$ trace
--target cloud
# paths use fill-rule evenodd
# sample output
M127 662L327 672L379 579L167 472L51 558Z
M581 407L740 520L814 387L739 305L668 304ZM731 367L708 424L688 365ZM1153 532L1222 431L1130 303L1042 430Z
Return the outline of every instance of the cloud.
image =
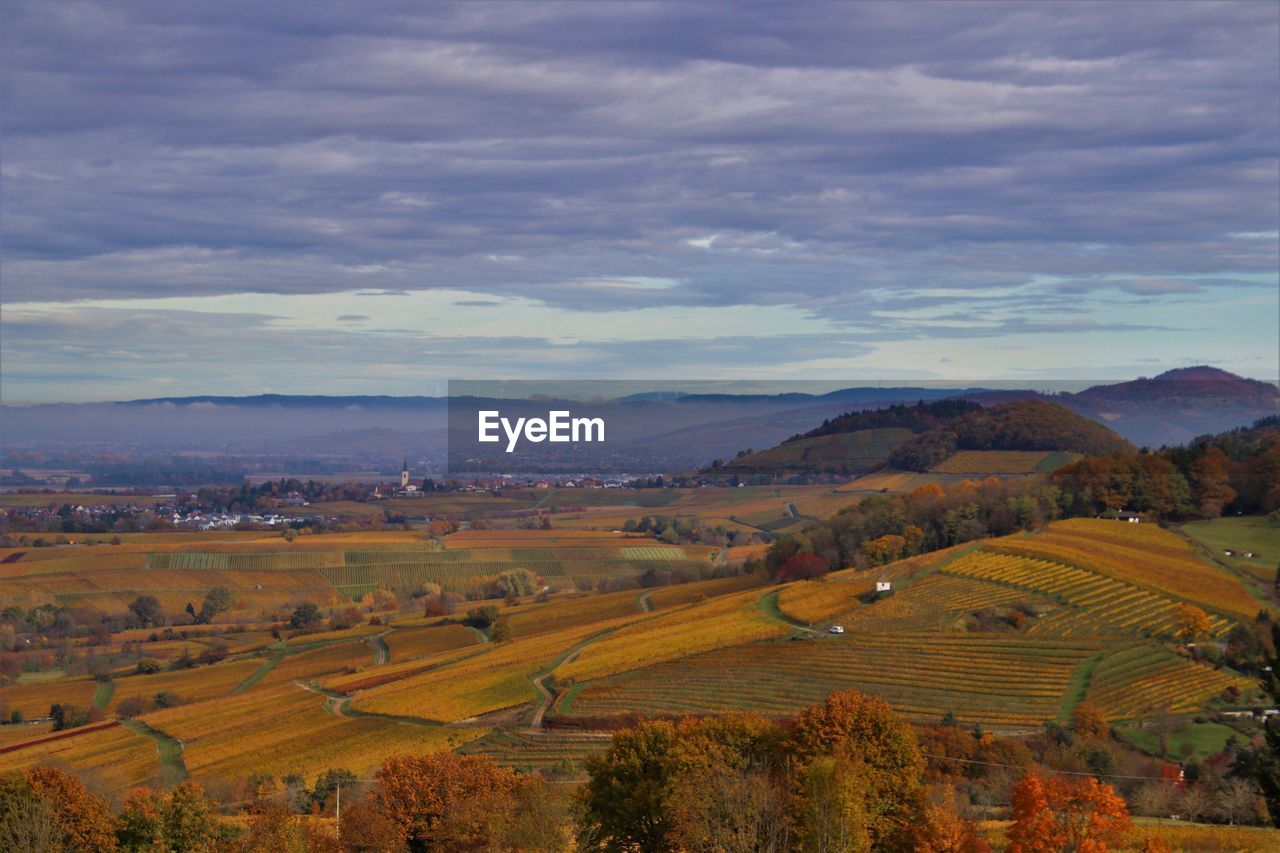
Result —
M6 16L4 198L4 304L285 294L331 298L354 292L386 299L427 291L465 291L493 309L520 300L586 314L741 306L793 308L814 318L814 347L836 326L863 346L920 339L927 329L1040 330L1064 336L1081 313L1117 335L1142 327L1182 328L1190 338L1158 347L1235 345L1275 360L1275 329L1252 340L1196 322L1205 300L1237 300L1274 315L1278 258L1276 112L1280 59L1280 14L1269 4L1135 4L813 3L791 17L764 3L727 9L713 2L601 4L434 4L428 13L400 3L145 3L14 4ZM270 356L296 344L276 322L250 327ZM144 324L116 349L143 351L164 333ZM250 331L215 321L226 348ZM506 375L530 364L524 351L493 368ZM715 359L690 344L684 354L708 371ZM76 348L74 336L48 343Z

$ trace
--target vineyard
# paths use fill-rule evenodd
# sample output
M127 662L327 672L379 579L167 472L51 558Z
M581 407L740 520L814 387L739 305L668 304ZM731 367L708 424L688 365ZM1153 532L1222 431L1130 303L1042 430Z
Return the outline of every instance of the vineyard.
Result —
M0 773L48 763L61 763L96 772L111 785L121 790L153 781L158 774L159 768L155 743L149 738L135 733L113 721L68 731L38 735L22 744L10 744L0 749Z
M1185 539L1151 524L1131 524L1091 519L1069 519L1055 524L1031 537L1008 537L994 541L993 546L1005 551L1046 559L1096 572L1170 596L1187 598L1233 618L1251 618L1266 602L1254 596L1240 579L1197 558L1194 547Z
M1195 712L1207 701L1216 698L1231 687L1244 692L1255 685L1250 679L1227 674L1182 658L1159 646L1139 645L1108 654L1093 673L1087 696L1111 720L1139 720L1145 717Z
M136 594L153 594L174 614L215 585L227 586L237 601L222 626L198 626L223 637L191 637L132 628L112 637L167 665L161 672L139 676L127 657L106 687L83 674L90 638L73 640L80 668L27 674L0 689L0 702L32 719L45 716L54 702L116 713L127 699L144 702L136 729L109 725L52 741L48 725L0 728L0 770L51 759L99 769L123 786L157 776L156 739L179 738L190 775L208 781L260 772L315 774L336 766L363 774L392 752L447 748L488 755L504 765L572 775L608 742L598 733L537 727L546 719L746 711L788 715L842 687L873 692L916 721L953 717L1000 731L1031 731L1066 717L1086 697L1112 721L1135 722L1252 701L1252 681L1192 660L1174 641L1179 603L1203 607L1216 638L1264 606L1230 570L1203 562L1186 540L1152 525L1072 519L1033 533L965 544L870 569L836 571L824 580L775 584L762 573L643 588L636 577L647 570L710 569L714 548L666 545L651 538L577 529L460 531L438 546L411 532L300 537L295 544L257 534L176 538L141 533L119 545L60 550L0 566L0 597L29 606L47 599L121 613ZM416 589L432 582L472 595L449 614L423 613L422 598L351 628L294 634L279 618L287 604L305 601L343 608L377 586ZM789 499L801 507L858 499L823 487L716 489L719 511L779 516ZM485 579L516 567L534 571L559 589L512 600L474 598ZM460 625L468 609L493 606L508 639ZM232 656L219 663L180 670L178 660L225 641ZM609 592L583 592L576 580L610 578ZM671 509L699 505L697 491L674 493ZM175 707L155 708L160 692L181 700ZM891 592L875 594L877 580L891 581ZM847 631L838 637L824 633L836 621ZM758 545L727 556L760 555Z
M740 709L774 715L791 714L805 705L820 703L829 691L851 687L883 696L901 713L917 719L938 719L949 711L959 719L1002 728L1036 727L1057 715L1076 668L1100 650L1097 643L979 637L956 638L927 635L882 636L858 634L830 640L752 643L703 653L592 682L570 692L558 708L559 713L592 717L631 712L651 714L713 713Z
M330 767L347 767L365 776L390 754L454 748L486 733L484 728L460 729L427 725L409 725L388 719L358 716L350 717L328 713L322 696L289 683L270 688L210 701L152 712L142 719L149 725L183 741L183 758L189 772L197 778L243 777L255 772L283 775L294 771L310 779Z
M671 611L659 611L652 616L621 628L586 648L574 659L557 670L557 677L583 680L645 666L709 649L743 643L787 633L788 629L762 612L758 605L759 591L750 590L742 593L726 595Z
M525 772L537 771L579 774L583 763L587 757L604 753L610 745L610 736L593 733L548 732L538 731L495 731L462 747L459 752L486 756L497 763Z
M999 545L999 551L985 549L952 562L943 569L944 574L962 578L973 578L1059 602L1061 609L1039 621L1029 629L1031 633L1068 637L1078 636L1171 635L1176 628L1175 600L1097 572L1045 560L1004 553L1011 546ZM1210 621L1214 635L1224 634L1233 623L1221 616L1211 616Z
M90 607L109 613L123 613L134 597L153 594L165 609L178 613L190 602L198 604L211 587L222 585L237 595L237 610L256 614L306 599L332 606L344 599L357 600L377 588L414 589L431 582L462 591L509 570L527 569L551 583L570 584L576 579L640 574L649 569L701 571L707 567L712 549L705 546L669 546L641 536L626 538L572 531L552 537L527 535L533 531L498 531L506 538L473 536L456 542L474 542L482 547L440 549L420 539L333 542L328 549L316 549L317 540L327 543L332 537L314 537L295 547L278 538L267 548L259 542L201 546L199 550L172 549L128 554L104 548L97 553L53 560L6 564L0 574L0 597L32 607L49 601L68 607Z
M986 450L961 450L929 469L935 473L958 474L974 476L997 475L1022 475L1052 471L1071 462L1078 454L1046 451Z
M922 486L934 484L946 487L964 480L966 476L940 473L920 473L884 468L839 487L838 492L843 493L874 492L901 493L909 492Z

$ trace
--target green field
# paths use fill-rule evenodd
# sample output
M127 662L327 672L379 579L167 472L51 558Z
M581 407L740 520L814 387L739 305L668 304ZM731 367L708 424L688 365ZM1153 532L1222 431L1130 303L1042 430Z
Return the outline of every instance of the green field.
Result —
M1181 531L1210 551L1215 560L1267 583L1273 582L1280 562L1280 523L1263 516L1234 516L1189 523L1180 527ZM1241 556L1246 551L1261 555L1251 559ZM1224 553L1229 549L1237 552L1237 556L1228 556Z
M1198 762L1223 750L1231 738L1242 743L1248 740L1246 736L1229 726L1220 723L1206 722L1175 727L1167 736L1168 758L1184 759ZM1156 756L1161 755L1159 734L1153 726L1143 727L1117 727L1116 731L1122 739Z

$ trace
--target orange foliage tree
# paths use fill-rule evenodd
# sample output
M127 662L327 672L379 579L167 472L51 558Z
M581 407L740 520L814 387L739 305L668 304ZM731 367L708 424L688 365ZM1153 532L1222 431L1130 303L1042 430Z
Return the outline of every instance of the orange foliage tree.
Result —
M979 837L973 823L964 819L960 813L955 789L949 785L938 786L933 798L926 806L922 821L918 824L912 839L912 849L918 853L989 853L990 846Z
M1175 636L1184 642L1194 642L1209 636L1212 631L1212 624L1204 610L1195 605L1183 603L1175 606L1174 610L1175 618Z
M1020 781L1013 791L1013 821L1007 831L1007 853L1101 853L1126 844L1132 827L1126 804L1113 788L1091 777L1082 779L1044 778L1032 772Z
M402 755L387 757L377 774L379 805L396 828L400 839L416 848L459 850L490 849L491 837L499 830L498 822L510 814L513 794L517 784L515 772L496 765L484 757L463 755L443 751L420 755Z
M1081 701L1073 710L1071 717L1071 726L1073 731L1082 738L1094 740L1105 740L1109 735L1110 729L1107 721L1101 710L1091 702Z
M866 816L868 836L873 847L891 846L909 833L922 812L925 763L913 729L894 713L887 702L851 689L831 693L822 705L803 709L789 728L783 750L802 766L822 756L833 755L837 761L856 760L861 791L855 795L863 801L861 809Z
M35 795L47 803L61 827L70 849L104 851L116 849L115 822L106 801L91 793L80 780L59 769L44 767L36 767L26 771L26 782Z

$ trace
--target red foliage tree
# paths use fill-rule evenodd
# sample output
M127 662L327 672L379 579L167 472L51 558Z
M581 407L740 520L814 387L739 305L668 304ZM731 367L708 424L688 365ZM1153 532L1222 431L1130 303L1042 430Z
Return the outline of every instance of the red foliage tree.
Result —
M1127 843L1132 826L1126 804L1113 788L1091 777L1082 779L1043 778L1032 772L1020 781L1013 791L1013 822L1007 831L1007 853L1059 853L1064 850L1079 853L1102 853Z
M778 581L809 580L824 576L828 570L826 561L812 553L800 553L786 560L778 570L776 577Z

